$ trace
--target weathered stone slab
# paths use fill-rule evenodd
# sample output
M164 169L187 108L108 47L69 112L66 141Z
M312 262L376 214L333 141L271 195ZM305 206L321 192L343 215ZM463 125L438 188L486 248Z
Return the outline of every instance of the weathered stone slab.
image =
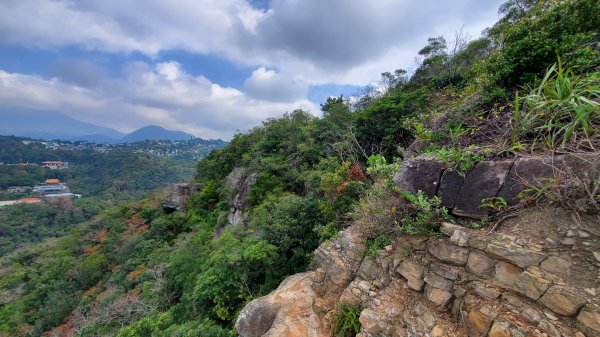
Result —
M494 269L495 265L495 261L484 254L474 251L469 254L468 262L467 260L466 270L469 272L479 276L490 277Z
M497 314L491 307L485 304L481 304L477 297L467 295L464 302L466 308L461 312L460 316L468 336L475 336L482 337L487 335Z
M440 227L440 231L444 234L450 237L453 235L456 230L465 230L465 228L459 225L447 222L443 222Z
M575 316L581 307L585 304L585 300L583 296L577 293L574 289L567 287L555 285L548 289L539 301L541 303L556 313L566 316Z
M595 153L569 153L564 156L563 174L569 176L571 175L576 177L581 180L584 184L589 185L592 181L600 179L600 157Z
M484 297L486 297L490 299L494 299L499 298L501 294L496 288L487 286L483 283L481 282L476 281L472 282L471 287L475 293L476 293Z
M427 284L433 287L441 289L447 291L451 291L453 286L453 282L452 281L442 277L432 272L430 272L425 276L424 280Z
M452 293L438 288L427 285L425 290L426 296L432 303L439 307L447 307L451 300L453 296Z
M359 317L359 320L363 329L367 332L371 334L376 335L383 331L383 326L380 315L376 312L372 310L367 308L362 311Z
M572 260L571 262L567 255L565 258L554 256L552 256L543 261L540 266L541 269L555 274L567 276L570 275L571 265L572 267Z
M463 248L452 245L442 240L430 240L428 247L429 252L438 259L443 262L459 266L464 266L467 262L469 253L468 249Z
M400 264L397 270L398 273L407 279L407 283L410 288L417 291L421 291L424 284L423 278L424 270L423 266L414 261L410 260L406 260Z
M498 242L487 244L486 252L497 257L504 259L520 267L525 268L532 266L538 266L547 256L544 254L526 249L516 245L504 245Z
M549 287L551 283L549 280L545 279L543 275L539 270L533 269L528 269L521 274L515 283L514 287L516 291L534 300L539 299Z
M464 230L456 230L458 231L454 231L454 232L450 238L449 241L454 244L462 247L466 247L468 246L468 242L471 236L470 233Z
M400 190L407 191L414 194L419 190L422 190L427 196L434 196L436 193L442 171L446 169L446 164L437 159L435 155L428 154L426 155L421 155L415 158L404 161L393 178L393 182Z
M458 270L449 266L438 263L432 263L430 267L430 270L435 273L447 279L451 280L455 280L459 277L459 273Z
M520 201L517 196L521 191L532 188L538 188L550 182L554 177L554 163L560 159L549 156L540 157L520 158L516 159L504 183L498 192L498 196L503 198L510 206L516 205Z
M487 211L479 207L483 199L495 197L500 188L504 182L510 168L513 163L512 161L484 161L478 163L473 169L466 174L465 178L457 197L454 208L452 213L456 215L478 219L480 219L487 215Z
M600 335L600 308L591 305L587 305L582 308L578 316L577 315L577 320L585 326L599 333Z
M464 177L454 170L450 168L444 171L441 176L440 185L438 189L437 194L440 198L443 206L449 209L455 208L454 207L456 199L464 180Z
M494 277L493 276L494 281L501 285L512 287L511 286L515 283L522 271L522 269L512 264L505 262L499 261L496 265Z

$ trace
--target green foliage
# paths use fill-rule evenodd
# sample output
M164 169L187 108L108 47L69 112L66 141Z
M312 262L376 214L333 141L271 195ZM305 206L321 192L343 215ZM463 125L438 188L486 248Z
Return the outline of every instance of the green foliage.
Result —
M379 180L383 181L387 183L391 183L391 180L400 167L400 163L397 159L392 163L388 163L384 156L380 154L376 154L370 156L367 161L367 173L375 180Z
M576 67L583 72L596 68L600 65L600 59L596 48L598 28L600 24L600 3L595 0L565 0L561 1L539 1L534 6L530 0L526 6L515 5L524 1L510 1L504 6L505 18L495 25L489 32L490 36L499 47L485 64L484 71L489 75L492 82L505 88L509 88L531 82L554 62L557 54L567 63Z
M257 179L255 183L252 187L248 195L248 204L251 206L256 206L260 204L268 195L273 194L278 194L282 192L284 184L282 180L275 175L268 172L261 172L257 177Z
M484 160L486 158L482 155L478 154L469 149L451 148L442 148L435 151L439 159L440 159L458 173L463 176L470 170L480 161Z
M333 336L338 337L351 337L356 336L356 334L360 332L361 325L359 321L360 314L362 310L362 306L355 304L341 303L339 308L333 317L332 324L332 330Z
M256 229L258 235L272 245L278 248L278 253L281 258L278 262L278 268L282 268L282 273L291 274L303 270L307 264L307 258L318 245L319 239L314 230L315 226L323 225L327 222L320 209L318 202L312 198L308 198L291 195L285 195L277 199L268 200L256 209L250 222L250 228Z
M75 225L87 220L93 215L99 211L94 203L100 200L86 200L82 199L74 201L74 208L68 209L61 209L60 205L42 203L36 204L21 204L0 208L0 257L13 251L17 247L31 243L38 242L44 239L54 237L59 237L68 234L70 229Z
M402 218L401 222L402 230L410 234L427 235L437 235L437 232L442 222L449 222L453 220L448 213L447 209L442 205L440 199L436 196L430 198L424 195L423 191L418 191L416 196L408 192L403 192L403 196L410 202L410 206L403 210Z
M83 288L87 288L95 284L103 275L108 263L107 257L101 253L94 253L84 259L80 266L76 276L77 280L81 284Z
M233 337L235 335L231 329L223 328L212 321L207 319L200 321L191 321L181 324L175 323L171 313L167 312L157 317L146 317L120 330L115 337Z
M390 237L386 235L380 235L372 239L368 239L367 242L367 247L366 256L370 258L373 258L376 254L378 250L382 249L390 244L391 244L392 241Z
M493 212L501 212L507 209L508 205L504 198L500 197L492 197L490 198L486 198L482 200L479 207L487 209Z
M596 72L579 76L575 75L571 69L564 69L559 62L548 69L542 81L523 98L525 102L525 111L520 114L516 108L515 123L518 131L512 133L514 137L532 134L534 138L534 143L543 142L548 148L563 147L571 140L578 140L590 138L597 130L600 123L600 103L596 100L600 99L600 73Z

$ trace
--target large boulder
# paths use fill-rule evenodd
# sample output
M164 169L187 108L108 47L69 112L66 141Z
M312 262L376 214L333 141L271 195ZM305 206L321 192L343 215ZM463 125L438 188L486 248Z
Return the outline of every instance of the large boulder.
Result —
M328 337L330 332L321 325L319 317L313 310L313 305L316 295L311 287L314 277L314 271L291 276L284 280L279 287L268 295L254 300L242 309L235 324L235 328L240 337L291 337L295 336L318 337Z
M505 181L498 193L498 197L501 197L511 206L518 204L519 200L518 195L523 191L529 189L533 190L542 187L547 184L549 184L554 177L554 173L556 169L556 163L562 159L561 157L539 156L540 157L519 158L515 160L514 164L511 168Z
M479 208L483 199L495 197L503 183L512 164L512 161L484 161L476 164L474 168L466 174L465 178L457 197L453 211L453 214L477 219L481 219L487 215L489 211Z
M452 169L446 169L443 173L441 177L440 184L437 194L440 197L442 205L447 208L450 209L454 208L457 196L464 181L464 177L456 171Z
M191 183L178 183L171 187L167 198L163 201L162 206L166 212L181 211L185 210L186 205L189 197L198 191L200 185Z
M424 154L412 159L407 160L402 163L399 169L393 178L393 182L400 190L409 192L414 194L420 190L429 196L435 196L437 190L442 172L448 167L434 155L430 154Z

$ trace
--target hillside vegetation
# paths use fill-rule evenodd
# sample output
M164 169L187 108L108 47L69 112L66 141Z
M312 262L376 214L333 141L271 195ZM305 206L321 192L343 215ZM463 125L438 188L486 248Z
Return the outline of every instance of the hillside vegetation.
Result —
M36 163L48 160L70 161L69 169L56 170L34 165L0 165L0 200L10 200L30 196L30 193L11 193L4 190L10 186L34 186L49 178L57 178L66 183L72 192L83 195L83 199L76 199L53 204L40 203L36 204L7 206L0 208L0 256L29 243L38 242L46 238L59 237L67 234L74 225L87 221L104 209L124 202L142 198L150 191L167 186L173 183L189 180L193 175L193 163L186 161L177 161L137 152L125 150L119 150L103 153L87 150L48 149L39 142L31 142L23 143L24 138L0 136L0 161L6 163Z
M499 9L503 17L481 37L470 41L459 34L452 43L441 37L431 37L419 53L421 64L410 77L404 69L382 74L381 84L387 91L371 90L354 100L331 98L322 104L323 119L304 111L293 111L242 134L237 134L225 148L216 150L197 164L195 180L201 190L190 198L186 212L167 213L160 206L159 196L105 210L101 215L73 229L68 235L1 258L0 274L0 334L9 336L113 336L234 336L233 324L241 308L249 301L274 289L286 276L311 268L313 249L335 236L337 232L355 221L375 224L368 236L369 255L389 243L395 232L435 235L440 222L449 216L436 200L404 194L391 186L391 178L403 157L417 153L435 153L462 172L481 159L524 153L551 151L595 151L598 147L600 84L600 2L593 0L572 0L556 1L510 0ZM248 192L245 211L248 215L247 225L228 225L228 217L236 192L226 180L232 169L241 168L256 174L256 181ZM386 208L388 198L404 198L405 209Z

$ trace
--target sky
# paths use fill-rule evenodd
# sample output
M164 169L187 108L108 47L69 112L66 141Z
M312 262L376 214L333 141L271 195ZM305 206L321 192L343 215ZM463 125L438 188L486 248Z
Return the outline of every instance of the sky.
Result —
M267 119L299 108L320 116L319 106L328 96L352 95L378 80L382 72L398 69L414 70L418 64L415 57L430 37L443 35L450 41L460 29L475 39L498 19L499 0L155 0L2 0L0 15L0 108L31 108L40 112L59 111L78 120L127 132L146 125L159 125L168 129L185 131L199 137L229 139L234 133L247 130Z

